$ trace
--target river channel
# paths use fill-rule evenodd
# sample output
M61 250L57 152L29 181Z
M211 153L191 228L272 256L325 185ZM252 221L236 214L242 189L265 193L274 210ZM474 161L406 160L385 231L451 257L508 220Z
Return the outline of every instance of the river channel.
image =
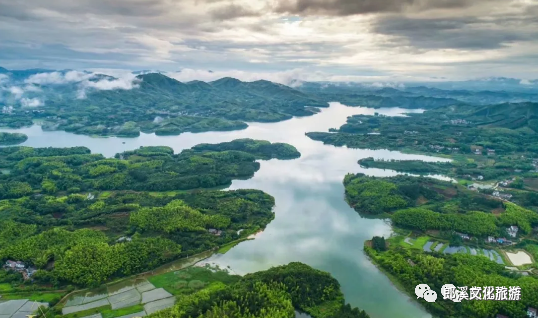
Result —
M347 117L356 114L380 114L395 116L411 110L396 108L375 109L345 106L339 103L331 103L330 107L311 117L296 118L278 123L250 123L246 130L226 132L186 133L176 136L156 136L152 134L144 134L136 138L95 138L58 131L45 133L39 126L20 129L1 129L1 131L13 131L25 133L30 138L22 145L36 147L58 147L87 146L94 153L101 153L109 157L116 153L144 146L157 145L170 146L177 152L201 143L218 143L240 138L250 138L293 144L301 153L301 158L294 160L276 160L262 161L260 170L250 180L235 180L229 189L253 188L263 190L276 198L275 212L276 216L263 233L259 233L254 240L242 242L224 255L219 254L211 257L210 261L232 269L235 273L244 274L295 261L300 261L322 270L330 272L340 283L347 302L368 312L372 318L420 318L431 317L414 300L394 287L388 278L375 267L363 253L363 242L375 235L388 237L392 229L386 220L363 218L344 202L344 189L342 181L346 173L362 172L369 175L384 176L395 175L395 171L375 169L362 169L357 162L361 158L370 157L388 159L418 159L426 161L446 161L446 159L400 153L396 151L357 149L324 145L305 136L305 132L318 131L324 132L331 128L337 128L344 124Z

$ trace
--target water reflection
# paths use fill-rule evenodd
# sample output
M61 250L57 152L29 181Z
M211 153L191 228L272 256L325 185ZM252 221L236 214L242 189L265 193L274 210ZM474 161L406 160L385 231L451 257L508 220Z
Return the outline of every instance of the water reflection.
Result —
M30 136L24 145L37 147L52 146L56 147L85 146L97 153L112 156L118 152L149 145L161 145L170 146L177 152L200 143L216 143L241 138L250 138L291 143L303 154L300 159L286 161L272 160L263 162L260 169L251 180L235 180L229 189L249 188L260 189L274 196L276 200L276 219L254 240L244 242L231 249L227 254L214 256L209 260L223 267L230 266L237 273L244 274L295 261L300 261L329 272L340 281L347 301L367 311L372 318L418 318L430 316L411 299L396 289L386 277L363 254L363 242L375 235L389 236L392 230L385 220L362 218L344 202L343 176L350 172L362 172L369 175L388 176L397 174L393 170L362 169L357 162L360 158L370 157L385 159L443 161L447 159L405 154L396 151L357 149L324 145L305 136L305 132L322 131L339 127L346 122L346 117L355 114L374 114L395 115L411 111L397 108L371 109L346 106L332 102L331 107L312 117L296 118L281 123L253 123L245 130L228 132L186 133L179 136L158 137L152 134L143 134L138 138L94 138L62 132L43 132L38 126L17 130Z

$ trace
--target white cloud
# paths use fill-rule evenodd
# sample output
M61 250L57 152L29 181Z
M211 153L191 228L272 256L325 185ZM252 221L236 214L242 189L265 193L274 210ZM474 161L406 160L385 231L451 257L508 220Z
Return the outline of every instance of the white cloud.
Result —
M9 80L9 76L5 74L0 74L0 85L8 82Z
M520 85L532 85L532 84L529 80L525 79L523 79L520 81Z
M38 73L40 74L31 75L27 80L26 78L25 83L29 84L50 85L57 85L71 83L80 82L90 78L94 75L83 72L77 71L69 71L64 73L60 72Z
M22 98L20 101L22 107L37 107L42 106L44 105L43 101L37 98Z
M30 76L30 77L24 81L28 84L26 87L33 91L40 89L32 85L34 84L41 85L53 85L76 84L78 88L77 94L77 98L85 98L86 94L89 89L102 90L111 90L118 89L129 90L138 86L138 81L135 75L128 71L119 70L121 71L110 72L121 76L113 79L107 78L97 80L98 76L103 75L103 73L74 71L41 73ZM18 98L22 97L23 90Z
M12 86L8 88L8 90L11 94L15 96L16 99L20 99L23 95L24 94L24 90L21 88L17 86Z

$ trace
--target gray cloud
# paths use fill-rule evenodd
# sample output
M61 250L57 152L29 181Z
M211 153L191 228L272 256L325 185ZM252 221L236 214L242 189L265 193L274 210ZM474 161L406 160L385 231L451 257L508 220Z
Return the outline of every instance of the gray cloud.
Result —
M0 0L0 65L9 68L83 69L92 68L155 69L174 71L184 68L219 71L231 69L267 73L302 68L313 68L342 75L365 76L433 76L436 71L448 77L457 74L487 74L503 76L529 75L538 71L534 58L538 49L538 13L538 0L229 0L81 0L28 0L22 1Z
M360 14L377 13L402 12L407 11L420 11L430 9L465 8L478 2L492 2L496 0L279 0L275 8L276 11L282 13L324 15L333 15L344 16Z
M496 49L518 41L529 41L536 40L538 36L538 29L531 30L508 26L501 28L502 24L508 24L506 18L486 20L474 17L444 19L446 18L433 18L429 19L421 18L411 18L392 16L388 16L376 20L373 30L377 33L388 35L396 36L396 40L395 45L410 45L416 48L423 49L441 49L445 48L458 49L469 49L473 50L486 49Z
M211 10L211 14L214 20L227 20L244 17L249 17L258 16L262 13L251 9L246 8L246 7L235 4L230 4Z

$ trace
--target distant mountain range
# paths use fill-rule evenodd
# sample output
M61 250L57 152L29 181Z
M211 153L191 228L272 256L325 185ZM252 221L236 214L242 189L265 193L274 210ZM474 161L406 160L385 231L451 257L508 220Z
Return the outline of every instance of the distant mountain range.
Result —
M129 135L137 135L139 130L166 134L193 131L240 129L246 127L245 122L272 122L285 120L297 116L309 116L317 112L319 107L328 107L328 102L337 101L350 106L415 108L428 109L450 106L473 105L486 105L508 103L538 102L538 91L530 89L538 81L527 81L505 78L460 82L447 82L403 84L306 82L294 88L264 80L244 82L234 78L226 77L210 82L197 81L181 82L160 73L139 72L128 78L116 78L108 75L85 72L54 71L41 69L11 70L0 68L0 73L8 75L8 82L4 79L0 92L0 106L14 106L14 113L28 112L21 107L39 107L38 115L32 113L22 120L17 116L18 120L4 119L0 124L16 126L31 122L35 116L47 118L45 128L50 129L60 129L87 134L109 135L121 131ZM478 87L501 87L507 90L472 90ZM457 86L469 89L442 89ZM32 81L27 80L36 74Z

